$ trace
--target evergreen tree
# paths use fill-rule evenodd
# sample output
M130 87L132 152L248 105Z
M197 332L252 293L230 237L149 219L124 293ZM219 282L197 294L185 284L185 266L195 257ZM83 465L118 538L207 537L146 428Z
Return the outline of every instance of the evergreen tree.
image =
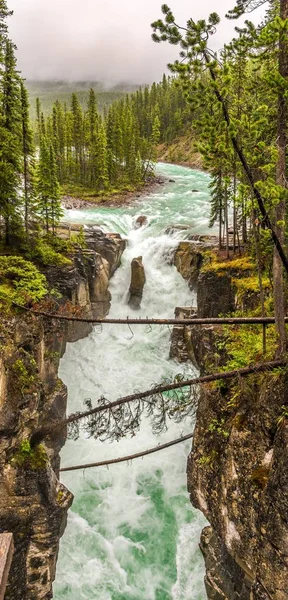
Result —
M108 170L107 163L108 165L107 156L107 142L105 129L103 121L99 123L98 131L96 143L97 147L96 164L96 184L98 190L105 190L107 187L109 182L108 175Z
M208 85L218 103L227 132L227 140L234 153L232 165L234 172L234 188L238 170L237 161L241 168L244 184L250 188L250 206L256 200L263 223L270 231L275 248L274 255L274 301L280 353L284 350L286 343L284 319L284 297L282 279L283 265L288 274L288 262L284 245L284 233L285 221L283 211L287 194L285 170L286 166L286 119L282 119L286 112L286 97L288 65L287 40L287 14L288 0L281 0L279 5L280 13L271 21L271 13L265 25L257 29L249 21L241 32L240 41L244 50L263 63L263 55L271 56L277 43L279 51L278 68L269 73L270 88L265 90L269 99L271 83L274 89L278 87L277 129L278 137L278 158L275 162L275 139L270 138L270 145L265 144L261 138L266 121L265 111L257 98L257 109L251 116L244 113L240 115L235 114L231 100L231 71L226 52L222 53L221 60L210 52L208 44L210 36L215 33L219 18L215 12L210 15L208 21L202 20L197 23L190 18L184 31L176 25L174 16L166 4L162 8L165 18L164 22L159 20L152 24L154 30L153 39L157 42L169 40L170 44L181 44L180 61L176 61L171 67L172 71L178 74L184 90L195 108L194 96L199 102L204 89ZM236 11L250 9L254 7L254 2L238 0ZM256 141L263 151L260 157L252 155L251 143ZM266 81L262 78L263 88ZM270 216L275 212L275 218ZM280 126L282 133L280 137Z
M33 177L34 173L34 155L33 134L29 122L29 105L28 94L23 81L20 82L21 91L21 105L22 127L22 141L23 163L24 196L25 210L24 215L26 235L28 234L29 218L34 207L35 194L34 193L34 181Z
M52 143L48 144L46 138L42 137L40 149L40 154L37 169L37 210L45 225L47 235L52 227L52 234L55 235L56 226L59 222L63 212L61 208L60 197L60 190L57 175L57 167L54 150Z
M275 183L278 188L278 201L275 207L274 226L276 234L283 248L285 243L285 232L286 204L288 197L287 170L287 121L288 117L287 96L288 74L288 37L287 33L288 13L288 0L280 0L277 4L273 3L267 13L266 22L257 41L259 46L271 49L273 42L277 44L278 49L277 70L270 75L269 79L278 92L277 129L277 139L278 157L276 165L276 172ZM279 351L280 355L286 349L287 341L285 322L285 297L283 271L283 262L278 250L275 246L273 260L274 302L275 316L279 338ZM263 0L237 0L237 6L228 13L228 18L237 18L246 12L250 12L263 4Z
M83 184L84 176L84 130L83 113L81 105L78 98L75 92L72 96L71 108L72 118L72 141L74 152L74 164L75 182L79 181Z
M16 64L13 43L7 38L4 45L4 69L1 81L1 102L0 125L1 129L0 138L3 142L2 155L1 192L0 190L1 206L0 210L5 222L5 236L7 246L10 242L10 236L13 229L15 233L18 225L21 207L21 200L19 194L20 175L21 171L22 147L20 84L18 74L16 71ZM6 144L10 144L10 152L6 145Z
M89 158L89 165L87 170L88 172L88 184L92 186L92 187L96 185L97 175L97 141L99 118L97 108L97 104L95 92L91 88L89 95L87 117L87 150Z
M52 144L50 144L49 151L49 172L50 176L49 183L49 191L50 209L49 220L52 230L52 234L55 235L56 231L56 227L59 223L63 213L60 200L60 189L57 172L57 166L54 149Z

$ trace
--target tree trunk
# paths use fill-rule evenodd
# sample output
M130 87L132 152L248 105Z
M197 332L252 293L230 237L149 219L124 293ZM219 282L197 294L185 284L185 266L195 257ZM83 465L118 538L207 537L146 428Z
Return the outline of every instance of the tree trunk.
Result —
M227 183L225 180L225 186L224 190L225 196L225 215L226 235L226 255L228 259L229 257L229 226L228 207L228 194Z
M283 265L277 249L274 247L273 264L274 306L275 319L277 332L279 340L278 350L278 354L282 354L286 349L287 338L285 324L285 290L283 269ZM287 113L287 102L284 96L284 92L280 90L278 98L278 127L277 134L278 160L276 168L276 184L284 188L287 187L286 172L286 159L287 137L286 131L288 114ZM282 31L279 38L279 74L288 81L288 48L287 33ZM285 202L283 198L278 204L275 210L275 231L283 248L285 240L285 229L284 225L286 213ZM288 0L280 0L280 16L282 20L288 19Z
M9 217L5 217L5 243L7 247L10 245L10 221Z
M223 215L222 196L222 177L220 173L220 181L221 179L220 188L220 194L219 213L219 251L221 251L222 245L222 225Z
M29 210L29 206L28 208L29 202L28 180L28 161L26 145L24 125L23 128L23 142L24 164L24 170L23 174L24 180L24 190L25 210L24 219L25 223L25 227L26 237L28 234L28 228Z

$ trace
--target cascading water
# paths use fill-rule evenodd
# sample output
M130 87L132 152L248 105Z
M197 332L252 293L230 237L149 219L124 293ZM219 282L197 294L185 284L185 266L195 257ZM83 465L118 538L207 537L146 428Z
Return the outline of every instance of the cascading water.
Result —
M68 526L61 544L56 583L54 590L56 600L64 598L71 600L205 600L203 561L198 548L199 538L204 519L190 504L186 488L186 463L191 441L131 463L102 468L63 474L63 481L76 497L69 517ZM142 256L147 279L140 311L137 316L173 317L175 306L195 304L195 300L186 283L171 264L171 259L177 240L164 232L170 224L189 224L194 233L207 233L209 177L202 173L170 165L159 165L158 172L176 180L163 186L160 191L143 198L133 206L115 209L96 209L84 211L69 211L69 218L78 222L97 223L107 230L119 232L126 235L129 243L122 260L122 265L111 281L112 305L110 315L116 317L136 316L126 303L130 279L130 264L133 257ZM132 332L125 326L106 325L100 330L96 327L87 339L69 345L61 364L60 376L69 387L69 412L82 410L84 398L97 399L101 394L111 401L136 390L144 390L166 378L172 379L180 372L191 376L192 365L181 365L169 359L170 332L168 328L135 326ZM130 454L152 447L191 431L191 420L187 419L179 424L170 422L168 431L159 436L153 434L148 419L144 418L139 435L112 443L86 438L83 432L78 441L68 441L62 453L62 465L93 462ZM148 226L137 230L133 229L133 216L143 213L148 217Z

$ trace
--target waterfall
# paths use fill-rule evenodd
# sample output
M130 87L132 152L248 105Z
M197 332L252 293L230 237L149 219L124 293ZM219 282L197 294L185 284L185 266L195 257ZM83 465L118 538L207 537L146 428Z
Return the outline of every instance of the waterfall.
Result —
M198 547L201 530L204 524L203 516L191 506L186 489L186 462L191 445L190 441L131 463L63 474L63 481L75 496L66 531L61 543L56 582L54 589L55 599L120 600L205 600L203 560ZM168 183L152 195L127 208L70 211L69 218L76 221L96 223L111 231L116 230L127 236L128 246L123 256L122 265L111 280L110 289L112 296L111 317L174 317L174 307L195 304L194 296L171 262L177 240L164 232L170 224L187 224L198 233L207 229L208 202L208 176L202 173L170 165L160 167L161 172L173 176L175 183ZM171 379L180 373L190 377L195 372L190 364L181 365L169 359L170 333L168 326L136 326L131 330L125 325L106 325L94 329L88 338L69 345L61 363L60 376L69 388L69 413L83 409L83 401L88 398L95 400L102 395L112 401L120 396L147 389L167 378ZM180 423L169 422L168 432L156 436L152 433L150 420L144 416L140 431L134 438L127 437L117 442L103 442L89 438L82 432L78 441L68 441L62 453L62 466L93 462L135 453L174 439L191 431L194 425L188 417ZM140 311L136 313L127 306L131 259L142 255L146 274L146 282ZM133 229L133 220L138 213L148 216L148 225L139 229ZM196 186L199 192L191 192Z

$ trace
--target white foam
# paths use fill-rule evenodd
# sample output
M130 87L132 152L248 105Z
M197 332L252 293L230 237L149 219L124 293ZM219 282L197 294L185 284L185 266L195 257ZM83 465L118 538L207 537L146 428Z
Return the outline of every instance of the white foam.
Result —
M158 599L202 600L206 598L203 581L204 569L198 546L203 517L191 507L186 489L186 464L191 442L187 442L153 455L125 464L64 474L63 481L75 493L75 502L68 521L68 527L62 542L55 589L55 598L98 600L154 600ZM169 361L169 344L171 332L168 327L154 327L136 326L130 331L127 326L106 326L100 330L96 327L87 339L69 345L61 363L60 375L69 388L69 412L83 409L83 400L89 397L94 401L102 394L110 400L134 391L147 389L165 378L172 378L184 371L194 372L191 366ZM132 258L142 255L147 279L141 309L137 316L173 317L176 305L195 304L195 297L170 261L177 241L175 237L163 234L163 230L180 217L171 205L168 211L174 220L165 222L159 206L161 195L157 195L157 211L153 211L152 197L138 211L149 216L148 226L137 230L132 229L135 209L101 214L102 220L128 235L129 244L122 260L122 266L113 277L110 287L113 300L110 315L116 317L136 316L126 302L130 279L130 266ZM139 433L133 438L127 438L111 443L88 438L83 431L76 442L68 441L62 453L62 464L88 463L131 454L176 438L192 430L193 424L187 419L179 424L170 422L168 431L156 437L152 432L149 418L144 418ZM188 178L193 180L193 185L200 186L197 176L189 177L190 171L183 168L182 183ZM83 220L91 218L91 211L85 211ZM166 202L163 189L162 204Z

